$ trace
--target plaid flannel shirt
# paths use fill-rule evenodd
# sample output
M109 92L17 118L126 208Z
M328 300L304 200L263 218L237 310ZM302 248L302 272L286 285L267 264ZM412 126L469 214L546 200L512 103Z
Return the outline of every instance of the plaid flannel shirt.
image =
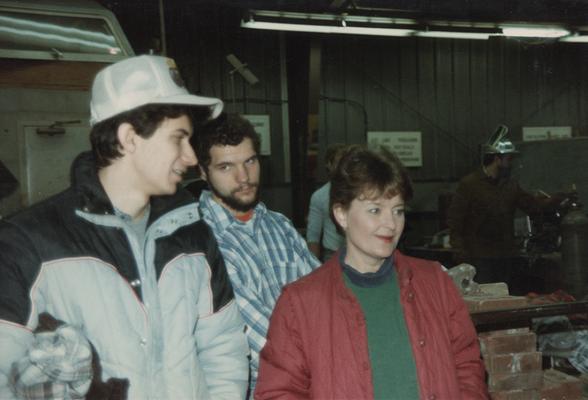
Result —
M296 230L289 219L283 215L269 210L261 202L255 207L253 218L245 223L234 218L229 211L214 201L210 191L204 190L200 197L199 206L202 217L213 230L223 256L235 294L237 304L247 326L247 336L251 351L251 394L255 386L259 362L259 354L265 343L270 317L283 286L309 273L320 264L308 249L305 241Z
M62 325L53 332L35 333L33 342L26 355L21 359L13 363L9 379L12 389L18 398L34 400L53 399L83 399L89 388L93 377L91 347L88 341L80 331L69 325Z

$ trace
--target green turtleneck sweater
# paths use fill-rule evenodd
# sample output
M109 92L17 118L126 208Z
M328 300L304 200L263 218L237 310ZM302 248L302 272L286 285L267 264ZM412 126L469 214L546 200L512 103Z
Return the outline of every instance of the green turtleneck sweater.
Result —
M400 300L400 291L394 269L391 265L391 259L388 259L389 265L382 265L380 273L370 274L362 274L344 264L344 279L347 286L353 292L361 306L365 317L367 330L369 351L372 371L375 400L393 399L406 400L419 399L419 392L415 362Z

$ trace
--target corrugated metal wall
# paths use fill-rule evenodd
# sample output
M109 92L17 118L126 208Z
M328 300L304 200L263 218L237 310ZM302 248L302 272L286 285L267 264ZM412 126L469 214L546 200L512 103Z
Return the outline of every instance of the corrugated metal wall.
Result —
M450 180L459 178L478 163L478 145L485 140L499 123L509 125L513 140L520 140L522 126L572 126L574 135L588 135L588 66L588 44L564 44L496 38L486 41L415 38L387 38L363 36L322 36L321 102L318 151L320 158L329 144L337 142L364 143L366 130L422 130L423 150L423 167L411 170L415 180ZM269 31L253 31L238 28L239 13L230 14L220 7L205 10L180 8L168 10L169 54L176 58L192 91L223 97L230 111L254 114L270 114L272 126L272 155L282 155L283 144L282 137L280 71L280 33ZM231 67L224 58L231 52L250 66L261 82L252 88L236 73L231 80ZM271 184L285 183L282 157L271 157L268 161L267 182ZM319 178L325 178L321 168Z
M583 78L587 73L588 45L537 43L500 39L486 41L407 38L337 38L323 39L323 74L320 145L321 151L331 142L361 143L365 141L365 131L370 130L400 131L405 130L422 130L423 150L423 168L413 168L411 172L415 180L445 180L458 178L478 163L478 145L485 140L498 123L503 123L510 127L513 140L521 140L522 126L573 126L573 135L586 135L588 126L588 87Z
M410 169L416 182L455 181L468 172L478 163L478 147L499 123L509 125L513 139L520 139L522 126L572 126L574 135L588 135L588 66L588 45L527 42L494 38L487 41L437 39L334 36L321 35L322 59L318 143L311 147L321 161L327 145L338 142L364 143L366 131L418 130L422 132L423 150L423 167ZM285 173L283 118L284 94L280 85L281 73L280 66L281 36L279 32L238 29L240 12L212 6L207 9L179 7L166 10L169 55L177 60L190 89L195 92L224 98L229 111L253 114L269 114L271 119L272 156L262 158L262 177L268 198L281 197L274 206L290 216L293 205L285 203L290 186ZM251 87L238 74L231 74L231 66L224 58L231 53L247 64L261 82ZM320 160L316 183L326 180L324 169ZM277 187L281 196L272 196ZM301 85L299 81L288 85Z
M284 183L283 142L281 110L282 106L280 81L279 34L274 32L247 31L238 28L240 13L234 13L218 7L210 7L206 9L180 7L168 9L168 54L176 60L188 87L193 92L222 98L227 111L248 114L270 114L272 157L262 158L262 173L265 184L276 185ZM259 83L254 86L249 85L233 68L226 60L227 54L234 54L241 61L247 64L250 69L259 79Z

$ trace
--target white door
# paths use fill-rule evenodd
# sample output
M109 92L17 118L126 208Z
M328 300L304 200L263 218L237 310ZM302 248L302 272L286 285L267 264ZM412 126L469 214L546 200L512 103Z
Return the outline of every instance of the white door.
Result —
M63 125L64 133L52 135L38 133L39 127L42 132L44 127L50 126L54 121L27 123L22 123L24 144L23 164L23 180L21 181L23 190L22 197L24 204L28 206L63 190L70 185L70 168L73 161L80 152L90 149L89 134L90 128L81 122L85 119L80 119L79 123Z

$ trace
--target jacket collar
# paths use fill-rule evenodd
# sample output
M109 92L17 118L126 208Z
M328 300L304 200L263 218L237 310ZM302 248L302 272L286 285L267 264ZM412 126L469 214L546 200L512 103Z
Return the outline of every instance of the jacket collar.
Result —
M413 276L413 271L412 260L397 249L394 253L394 264L396 271L398 275L398 281L401 289L408 287L411 283Z
M78 155L74 161L71 168L71 185L80 195L80 202L79 207L85 212L96 214L114 214L113 206L98 178L97 169L92 152L88 151Z
M251 226L254 231L257 227L258 221L260 221L267 212L266 206L261 201L254 207L254 214L250 221L244 222L240 221L231 214L232 213L213 199L211 191L207 190L203 190L199 199L199 206L203 219L204 217L215 232L223 232L231 226L233 225L242 226Z

